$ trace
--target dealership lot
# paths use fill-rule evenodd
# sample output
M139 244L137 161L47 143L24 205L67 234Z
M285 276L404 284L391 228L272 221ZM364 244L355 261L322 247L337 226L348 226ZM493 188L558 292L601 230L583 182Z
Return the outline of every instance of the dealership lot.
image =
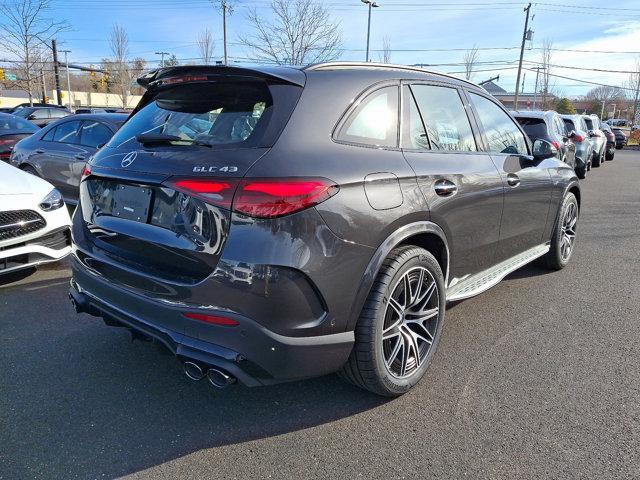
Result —
M349 385L332 376L266 388L213 390L206 382L190 383L182 374L180 364L150 343L130 342L127 331L105 327L98 319L75 315L66 295L70 273L64 264L45 268L26 278L14 276L0 288L0 391L0 478L110 478L130 475L137 478L330 478L334 477L391 478L479 478L626 478L640 476L640 297L638 252L640 248L640 151L623 151L581 182L583 200L576 252L568 268L554 274L531 265L513 274L489 292L449 307L442 339L428 375L413 391L395 400L384 400Z

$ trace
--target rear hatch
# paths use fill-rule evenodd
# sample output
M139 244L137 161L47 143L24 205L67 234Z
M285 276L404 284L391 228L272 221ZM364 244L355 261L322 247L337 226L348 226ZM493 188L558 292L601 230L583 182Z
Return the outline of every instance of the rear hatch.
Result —
M98 152L86 169L80 189L80 201L85 242L80 248L132 272L170 283L191 284L203 281L215 268L229 231L231 202L239 180L271 147L289 119L302 90L300 81L275 76L261 71L224 67L181 67L161 70L146 77L148 91L130 118L103 149Z

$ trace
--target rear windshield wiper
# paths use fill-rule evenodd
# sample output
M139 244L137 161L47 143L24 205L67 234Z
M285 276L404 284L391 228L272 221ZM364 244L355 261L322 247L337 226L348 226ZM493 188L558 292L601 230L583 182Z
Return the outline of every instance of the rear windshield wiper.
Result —
M184 139L180 137L175 135L161 134L140 134L135 137L138 142L143 145L150 144L156 144L178 142L188 143L200 146L203 146L211 148L212 146L211 144L201 141L193 139Z

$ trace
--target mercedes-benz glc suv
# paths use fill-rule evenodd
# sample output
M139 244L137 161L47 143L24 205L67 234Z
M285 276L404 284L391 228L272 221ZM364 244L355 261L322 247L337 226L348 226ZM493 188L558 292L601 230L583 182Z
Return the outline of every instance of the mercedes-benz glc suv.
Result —
M87 165L80 186L80 203L74 215L71 298L78 311L102 317L107 324L126 327L136 335L161 342L180 358L190 379L206 378L217 387L239 381L250 387L338 372L352 383L382 395L397 396L411 388L425 373L440 338L447 302L468 298L489 288L516 269L540 257L552 270L564 267L574 252L580 203L580 189L573 168L557 159L556 147L542 139L531 144L519 125L495 99L473 83L414 68L372 64L330 63L304 67L243 68L219 66L170 67L155 71L138 80L147 90L131 117Z

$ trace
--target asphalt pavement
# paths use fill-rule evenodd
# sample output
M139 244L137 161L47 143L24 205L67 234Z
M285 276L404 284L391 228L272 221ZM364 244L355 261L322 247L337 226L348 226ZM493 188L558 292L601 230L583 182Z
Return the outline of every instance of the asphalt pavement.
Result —
M76 316L67 299L69 272L65 263L0 281L0 479L106 478L324 478L486 478L497 479L528 478L639 478L640 466L640 152L622 151L582 182L582 206L577 245L571 264L564 271L551 273L532 265L521 269L484 294L449 307L442 338L427 376L412 392L396 400L381 399L342 382L334 376L264 388L233 387L222 391L186 379L178 362L152 343L131 342L127 333L88 316Z

